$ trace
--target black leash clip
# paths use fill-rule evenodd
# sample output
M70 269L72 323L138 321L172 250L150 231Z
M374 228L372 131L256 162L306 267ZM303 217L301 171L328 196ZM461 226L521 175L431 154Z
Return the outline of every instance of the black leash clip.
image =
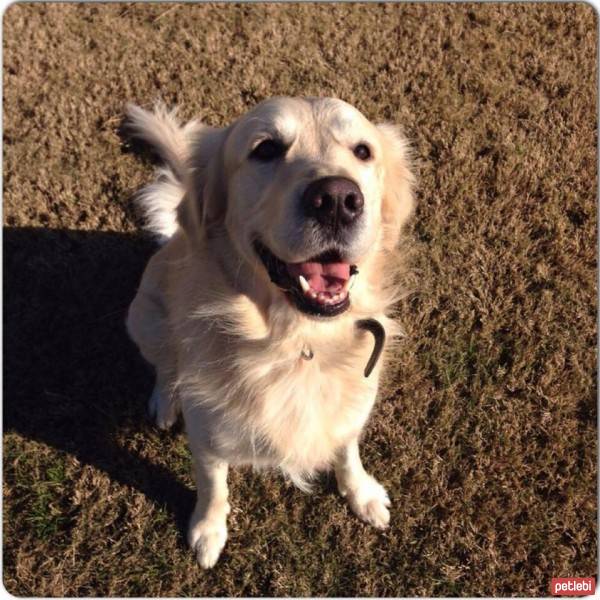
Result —
M385 329L377 319L370 318L359 320L355 324L358 329L370 332L373 336L375 341L374 348L365 368L364 375L367 379L376 365L381 355L385 342Z

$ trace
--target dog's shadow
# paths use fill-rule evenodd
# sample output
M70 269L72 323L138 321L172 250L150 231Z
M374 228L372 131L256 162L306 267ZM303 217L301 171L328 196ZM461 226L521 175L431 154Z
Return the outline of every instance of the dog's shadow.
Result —
M113 480L135 488L172 513L181 532L193 506L193 492L167 469L127 450L115 441L120 428L146 427L146 400L151 390L153 374L128 338L125 327L125 316L148 258L156 249L152 241L139 234L4 227L4 432L14 431L29 439L36 440L73 455L81 462L102 470Z

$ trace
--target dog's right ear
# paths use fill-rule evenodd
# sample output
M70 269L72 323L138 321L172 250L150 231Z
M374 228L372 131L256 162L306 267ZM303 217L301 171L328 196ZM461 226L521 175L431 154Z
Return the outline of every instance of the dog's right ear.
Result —
M224 144L227 137L227 128L215 128L203 125L195 134L191 147L190 158L191 176L186 196L180 204L177 211L178 222L189 237L196 235L200 229L208 230L223 219L227 209L227 190L226 179L224 175Z
M415 181L415 177L410 166L410 153L407 141L398 127L388 124L378 124L377 128L379 132L383 151L384 179L384 191L382 201L383 242L386 249L393 250L397 245L401 230L414 208L414 198L413 189Z

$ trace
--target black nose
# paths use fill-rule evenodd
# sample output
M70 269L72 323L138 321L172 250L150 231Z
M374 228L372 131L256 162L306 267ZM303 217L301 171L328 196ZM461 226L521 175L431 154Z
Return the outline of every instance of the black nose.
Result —
M341 177L325 177L314 181L307 186L303 196L303 205L307 216L314 218L322 225L335 228L347 226L354 222L363 212L364 198L357 184L349 179Z

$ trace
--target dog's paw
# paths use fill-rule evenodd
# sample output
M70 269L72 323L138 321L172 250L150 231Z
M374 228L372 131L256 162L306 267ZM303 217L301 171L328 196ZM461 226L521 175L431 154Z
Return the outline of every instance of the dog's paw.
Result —
M188 534L188 541L191 548L195 551L196 555L197 561L202 568L209 569L215 565L227 540L227 527L224 520L206 519L202 519L195 524L191 522Z
M385 488L370 476L366 476L356 487L348 488L342 488L340 485L340 494L347 499L352 511L362 520L379 529L384 529L388 526L390 518L389 508L391 504Z
M158 427L162 430L168 430L174 425L177 419L177 412L174 400L170 398L165 398L156 385L151 395L148 404L148 411L151 419L153 419Z

